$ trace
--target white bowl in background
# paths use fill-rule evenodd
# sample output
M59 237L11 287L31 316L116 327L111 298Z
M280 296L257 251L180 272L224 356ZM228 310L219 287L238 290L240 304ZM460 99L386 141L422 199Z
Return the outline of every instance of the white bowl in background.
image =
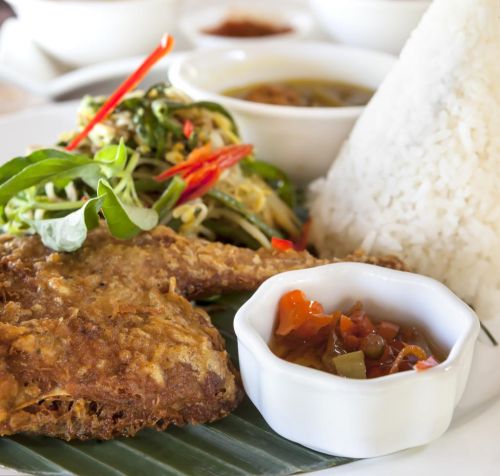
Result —
M430 4L431 0L310 0L310 4L317 20L330 37L339 42L362 47L378 49L394 54L398 54Z
M396 61L394 57L384 53L327 43L311 42L280 42L263 45L257 44L238 47L217 48L190 52L175 61L169 71L169 78L173 85L197 100L205 99L217 102L225 106L234 116L239 127L243 141L254 145L257 157L275 164L289 174L298 183L305 184L327 172L340 147L364 108L360 107L326 107L310 108L261 104L225 96L221 92L231 88L262 82L290 79L322 79L337 80L376 89L381 83Z
M360 263L338 263L315 268L284 273L268 279L235 315L234 326L238 341L240 370L246 392L271 427L286 438L321 452L355 458L374 457L426 444L442 435L450 424L454 410L463 393L470 369L474 346L479 330L479 322L474 312L441 283L427 277ZM381 319L411 323L424 330L439 347L449 352L447 359L435 367L422 372L410 371L367 380L348 379L288 362L274 355L268 346L275 324L279 300L283 294L294 289L303 290L309 298L319 301L329 311L348 308L359 299L370 316Z
M36 44L60 62L72 66L84 66L96 63L147 54L155 48L164 33L171 31L174 27L179 0L115 0L111 1L99 0L8 0L15 10L20 22L24 25Z
M191 10L182 17L180 23L180 29L191 43L196 47L233 46L245 45L251 42L262 43L300 39L307 37L313 28L313 19L308 11L292 6L283 7L282 3L264 1L248 1L244 3L239 2L235 5L221 5L204 8L195 11ZM241 38L209 34L204 32L205 29L215 27L230 17L257 19L280 25L290 26L293 30L289 32L261 37Z

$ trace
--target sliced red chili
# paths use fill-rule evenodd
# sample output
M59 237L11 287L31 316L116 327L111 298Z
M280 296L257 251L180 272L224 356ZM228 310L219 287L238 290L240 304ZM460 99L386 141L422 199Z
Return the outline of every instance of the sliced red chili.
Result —
M244 144L240 144L242 145L229 146L222 152L218 158L218 164L222 169L226 169L231 167L252 153L253 147L252 145Z
M282 251L294 250L294 245L292 241L275 237L272 237L271 241L271 245L275 250Z
M122 83L106 101L93 118L81 132L66 146L66 150L71 151L75 149L88 135L95 126L97 124L102 121L116 108L123 96L135 88L157 62L171 51L174 45L174 38L169 35L164 35L159 45L131 75Z
M222 170L215 166L207 165L207 166L188 176L186 180L187 182L187 186L177 203L178 205L202 196L215 185L219 178Z
M188 119L186 119L183 125L183 132L184 136L188 139L190 138L194 130L194 126L192 122Z
M228 168L235 164L242 159L250 154L254 146L241 144L222 147L212 152L211 147L206 145L201 148L196 149L190 154L186 160L169 168L156 177L155 180L162 181L167 179L177 174L182 173L184 177L200 168L207 163L216 163L220 169ZM198 150L200 151L195 154Z

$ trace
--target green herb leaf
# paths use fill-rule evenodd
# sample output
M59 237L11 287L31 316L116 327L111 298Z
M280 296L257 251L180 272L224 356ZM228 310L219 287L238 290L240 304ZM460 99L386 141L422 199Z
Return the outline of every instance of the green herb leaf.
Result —
M26 166L16 174L2 183L0 186L0 205L4 205L16 194L30 187L34 186L43 185L48 182L62 181L75 178L96 178L100 176L100 166L91 159L83 156L69 155L69 157L59 158L47 158Z
M44 245L56 251L69 252L75 251L81 247L85 240L89 231L98 226L99 222L99 217L98 213L104 199L99 197L88 200L83 207L61 218L38 220L33 220L29 222L33 229L39 234Z
M51 158L71 158L75 155L56 149L40 149L24 157L17 157L12 159L0 166L0 184L4 183L7 180L20 172L29 165Z
M94 160L102 164L101 168L105 176L108 178L114 177L124 170L127 160L127 150L123 139L123 137L118 145L109 145L99 150L94 156Z
M154 228L158 223L158 214L155 210L146 208L127 205L123 204L107 181L100 179L98 186L98 196L103 199L102 210L110 231L112 235L120 239L128 239L133 237L143 230L145 231Z

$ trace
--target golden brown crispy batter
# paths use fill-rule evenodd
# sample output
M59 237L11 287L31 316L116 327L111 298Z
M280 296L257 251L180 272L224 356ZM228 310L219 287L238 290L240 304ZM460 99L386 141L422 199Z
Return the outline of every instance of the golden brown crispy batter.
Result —
M212 325L207 314L174 292L145 291L141 302L125 304L124 299L110 300L104 307L92 309L89 304L92 300L85 285L62 287L52 282L54 305L49 315L37 303L26 309L21 303L12 301L5 306L0 327L0 434L33 432L65 438L110 438L117 435L132 435L143 427L165 428L170 423L180 424L212 421L225 415L235 408L242 396L240 385L218 332ZM65 296L61 303L57 304L59 292ZM42 295L45 283L40 288Z
M209 422L225 415L236 407L242 396L241 386L224 347L223 340L205 312L192 306L185 298L224 292L255 289L265 278L282 271L326 264L306 253L261 250L257 252L227 245L180 237L168 228L160 227L127 241L119 241L111 237L103 226L91 233L82 249L72 254L57 253L45 248L37 237L14 238L6 236L0 237L0 426L0 435L30 432L65 438L111 438L118 435L132 435L144 427L165 428L170 424ZM402 266L398 260L391 259L378 263L396 268ZM348 258L364 261L370 260L360 254Z

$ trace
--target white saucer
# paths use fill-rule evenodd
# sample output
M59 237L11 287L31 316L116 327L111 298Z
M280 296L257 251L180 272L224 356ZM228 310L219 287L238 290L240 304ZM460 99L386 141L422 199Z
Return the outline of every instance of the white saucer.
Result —
M35 45L21 23L16 18L10 18L4 22L0 31L0 79L13 84L26 90L35 95L48 99L56 99L94 84L119 80L131 73L142 61L144 57L135 57L118 60L75 69L70 68L57 62ZM148 84L166 80L166 71L172 60L178 56L178 52L186 49L181 36L177 42L176 51L162 60L156 65L148 76Z

